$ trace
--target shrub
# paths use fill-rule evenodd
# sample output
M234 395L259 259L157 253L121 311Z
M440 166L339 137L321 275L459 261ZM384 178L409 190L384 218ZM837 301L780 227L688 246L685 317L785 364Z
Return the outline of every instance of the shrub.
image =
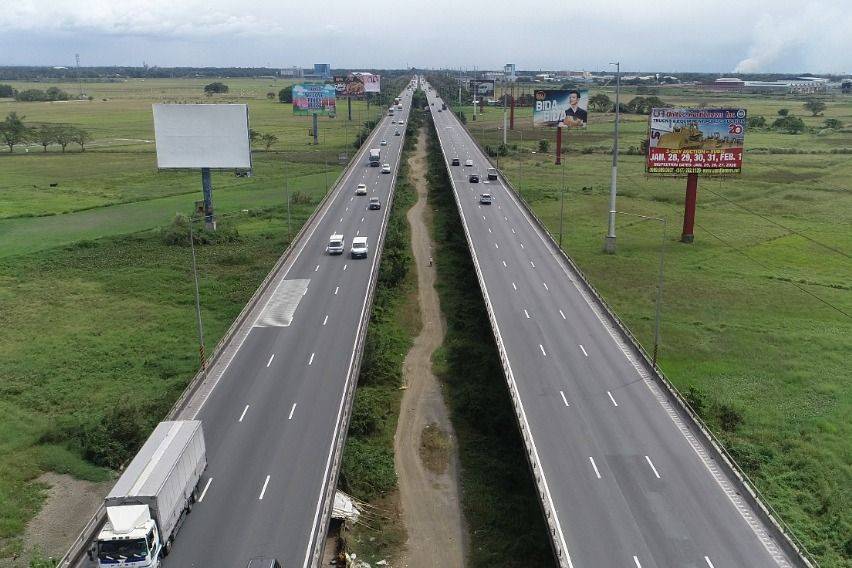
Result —
M229 87L225 84L221 82L214 82L209 84L205 85L204 89L204 93L207 95L229 93Z
M766 127L767 122L765 117L760 115L756 115L748 117L747 122L747 126L750 128L761 128Z
M539 152L543 153L547 153L549 150L549 141L544 139L538 141L538 148Z
M772 123L772 127L782 132L793 134L797 134L803 132L805 129L805 125L801 118L789 115L778 118Z
M716 409L716 412L720 427L727 432L734 432L743 421L743 417L737 410L730 406L725 404L719 404Z

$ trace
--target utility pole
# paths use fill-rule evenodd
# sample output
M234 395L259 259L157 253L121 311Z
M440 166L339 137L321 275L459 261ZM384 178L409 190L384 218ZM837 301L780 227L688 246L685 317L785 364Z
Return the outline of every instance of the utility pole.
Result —
M76 69L80 93L78 98L82 99L84 98L84 94L83 90L81 73L80 68L80 54L75 54L76 65Z
M616 250L616 238L615 227L616 205L617 169L620 108L619 98L620 94L620 62L610 63L616 66L616 84L615 115L614 134L612 154L612 163L608 231L605 241L604 247L604 251L610 254L614 254Z
M284 181L284 185L285 197L287 209L287 227L288 242L292 238L291 231L291 221L290 200L288 184L287 176L286 171L286 167L285 165Z
M561 186L560 213L560 220L559 243L560 249L562 249L563 237L563 230L564 208L565 187L564 174L564 164L560 166L561 172L561 179L562 177Z
M504 105L503 112L503 146L507 146L507 100L506 85L504 81L502 92Z
M195 218L193 217L189 219L189 238L191 246L192 266L194 279L195 295L195 301L197 325L199 338L199 353L201 369L205 372L205 377L207 371L204 340L202 319L200 305L200 298L195 250L194 245L194 240L193 225Z

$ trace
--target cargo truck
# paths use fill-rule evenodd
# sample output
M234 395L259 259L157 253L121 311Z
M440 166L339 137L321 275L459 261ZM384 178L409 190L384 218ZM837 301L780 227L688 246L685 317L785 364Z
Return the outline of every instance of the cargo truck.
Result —
M369 150L369 165L373 167L379 167L381 164L381 154L380 149L374 148Z
M160 559L167 554L182 522L196 500L199 482L207 464L203 432L201 422L196 420L182 421L164 421L157 426L105 499L107 520L88 556L101 568L118 566L127 567L154 568L160 566Z

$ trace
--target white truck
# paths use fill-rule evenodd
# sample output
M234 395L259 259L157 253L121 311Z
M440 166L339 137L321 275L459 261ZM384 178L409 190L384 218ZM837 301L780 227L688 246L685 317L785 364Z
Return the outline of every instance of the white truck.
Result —
M379 167L381 164L381 152L379 148L374 148L369 150L369 165L373 167Z
M160 564L160 558L168 553L178 528L196 500L199 482L207 464L203 432L201 422L196 420L160 422L105 499L107 520L89 554L99 568L124 567L157 568Z

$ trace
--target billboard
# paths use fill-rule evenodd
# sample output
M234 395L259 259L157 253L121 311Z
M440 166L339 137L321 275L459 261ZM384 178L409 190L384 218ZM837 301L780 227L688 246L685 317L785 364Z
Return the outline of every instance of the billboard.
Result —
M474 93L478 96L493 96L495 89L495 80L488 80L482 79L480 80L470 80L468 88L470 92Z
M347 75L334 76L333 80L335 89L339 96L359 96L368 93L376 93L380 92L380 76L369 73L352 73Z
M563 90L536 90L534 94L533 117L533 126L572 127L585 127L588 119L588 89L575 89Z
M249 141L248 107L244 104L153 104L153 112L157 161L157 166L162 169L177 168L251 168L251 155Z
M292 92L293 108L294 114L299 115L318 114L334 116L336 110L336 96L335 85L331 84L315 83L294 84Z
M695 173L706 175L741 174L743 145L747 114L746 109L696 109L652 108L649 120L649 138L646 173L664 175L681 175Z

